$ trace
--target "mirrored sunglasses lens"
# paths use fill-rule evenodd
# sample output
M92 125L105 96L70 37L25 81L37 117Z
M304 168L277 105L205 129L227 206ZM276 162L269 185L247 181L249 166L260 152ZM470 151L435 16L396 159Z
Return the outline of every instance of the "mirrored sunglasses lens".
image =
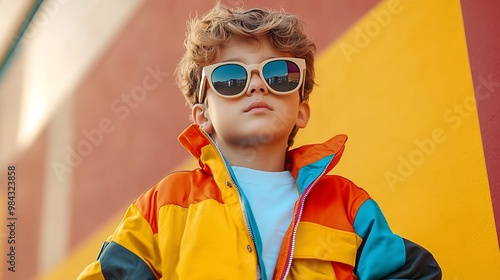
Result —
M263 75L266 80L267 84L274 90L278 92L287 92L292 91L298 88L299 86L301 72L299 67L293 62L286 60L276 60L268 63L263 67Z
M212 84L216 91L221 94L227 96L231 96L236 95L240 93L244 90L246 84L247 78L247 72L242 66L233 64L228 64L217 67L213 72L211 78Z

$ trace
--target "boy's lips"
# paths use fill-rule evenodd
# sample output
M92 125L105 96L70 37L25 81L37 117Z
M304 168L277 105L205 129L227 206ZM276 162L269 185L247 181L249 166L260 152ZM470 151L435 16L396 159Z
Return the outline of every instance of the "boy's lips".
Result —
M254 109L262 108L263 109L273 110L266 102L259 100L261 101L256 101L250 104L244 111L244 112L248 112Z

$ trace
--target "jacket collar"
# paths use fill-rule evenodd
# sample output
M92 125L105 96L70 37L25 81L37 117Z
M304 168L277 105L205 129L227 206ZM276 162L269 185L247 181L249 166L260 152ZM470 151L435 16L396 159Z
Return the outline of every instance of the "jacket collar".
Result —
M288 171L289 169L297 182L299 189L304 189L316 178L331 171L339 161L344 149L347 139L347 135L339 134L322 143L306 145L293 149L287 152L285 166ZM181 143L192 155L198 159L201 167L203 168L205 163L202 159L202 148L212 143L207 134L196 124L192 124L184 130L178 138Z

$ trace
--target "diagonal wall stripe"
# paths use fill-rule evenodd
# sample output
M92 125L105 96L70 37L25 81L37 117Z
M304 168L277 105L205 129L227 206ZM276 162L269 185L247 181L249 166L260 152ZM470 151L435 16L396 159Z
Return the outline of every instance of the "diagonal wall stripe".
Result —
M461 0L470 64L473 79L482 139L489 180L492 201L496 223L498 241L500 242L500 132L500 63L500 19L498 16L500 13L500 2L488 0Z
M129 16L141 2L141 0L120 1L116 0L101 1L95 0L88 0L84 2L74 1L45 0L38 10L21 41L20 50L29 62L24 69L22 96L22 103L20 109L20 119L17 134L17 146L24 149L31 145L38 135L47 125L51 119L51 115L59 108L61 102L68 96L74 93L74 89L111 42L116 34L127 20Z
M29 8L23 21L21 21L21 25L17 31L14 34L13 38L9 38L9 36L5 36L6 40L1 43L5 44L6 50L5 55L3 51L4 50L0 50L0 81L2 80L3 76L7 70L10 66L10 64L15 57L18 51L21 47L20 44L22 40L24 35L31 23L34 17L38 11L44 0L33 0L23 4L27 7L29 4ZM6 31L5 29L1 31Z

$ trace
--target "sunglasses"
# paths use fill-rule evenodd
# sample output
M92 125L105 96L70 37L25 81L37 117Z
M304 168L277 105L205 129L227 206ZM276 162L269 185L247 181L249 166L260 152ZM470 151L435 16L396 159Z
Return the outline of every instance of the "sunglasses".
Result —
M282 58L274 58L266 60L259 64L246 65L244 63L233 61L214 64L204 67L202 71L202 78L198 97L198 101L202 104L204 97L207 82L212 90L221 97L228 98L235 98L240 96L247 91L252 71L258 70L260 76L272 93L279 95L285 95L293 92L302 87L304 79L304 75L306 67L305 60L300 58L280 57Z

